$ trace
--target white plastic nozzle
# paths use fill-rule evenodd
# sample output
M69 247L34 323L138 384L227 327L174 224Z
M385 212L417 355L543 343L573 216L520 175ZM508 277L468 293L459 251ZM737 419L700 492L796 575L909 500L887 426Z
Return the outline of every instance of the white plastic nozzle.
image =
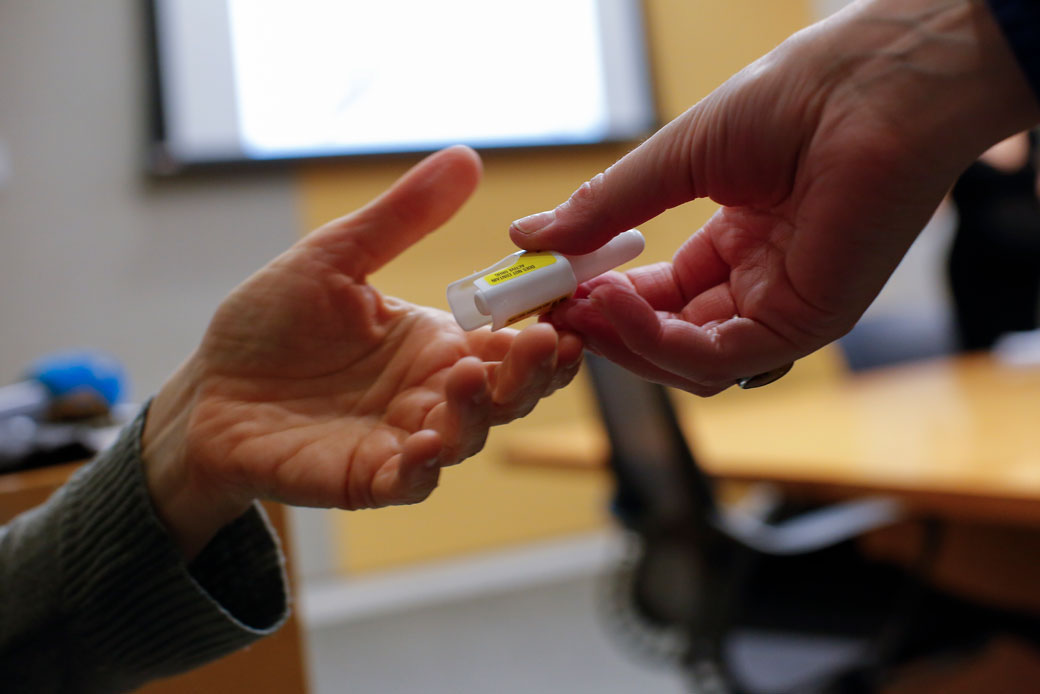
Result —
M636 258L644 250L645 242L643 235L636 228L621 233L599 249L585 255L566 255L574 273L577 283L582 283Z

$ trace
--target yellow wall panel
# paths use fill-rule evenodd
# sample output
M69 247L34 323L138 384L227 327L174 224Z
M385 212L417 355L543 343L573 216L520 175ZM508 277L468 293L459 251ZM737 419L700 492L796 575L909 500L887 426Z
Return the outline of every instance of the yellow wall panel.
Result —
M384 568L600 527L604 524L608 481L602 476L561 471L508 468L501 460L493 432L486 449L472 460L444 472L441 486L428 501L416 507L336 514L343 542L342 565L348 572ZM624 154L628 147L612 145L598 147L487 152L484 179L473 199L450 223L371 278L373 283L387 293L446 309L445 285L514 251L505 232L512 219L557 205L572 190ZM736 71L809 22L807 0L645 0L656 93L663 123L675 117ZM301 172L303 223L308 230L360 206L381 192L418 157L403 157L308 165ZM639 263L665 260L715 209L711 202L701 201L669 212L643 227L649 244ZM540 424L593 417L592 402L583 381L543 403L528 419L510 426L534 429Z

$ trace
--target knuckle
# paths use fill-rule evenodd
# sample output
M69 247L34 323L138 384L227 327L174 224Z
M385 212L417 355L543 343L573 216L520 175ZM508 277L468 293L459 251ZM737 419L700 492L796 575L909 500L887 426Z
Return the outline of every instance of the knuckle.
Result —
M583 215L592 212L601 197L606 181L606 173L599 173L581 185L578 189L573 192L566 202L561 205L561 210L571 214Z

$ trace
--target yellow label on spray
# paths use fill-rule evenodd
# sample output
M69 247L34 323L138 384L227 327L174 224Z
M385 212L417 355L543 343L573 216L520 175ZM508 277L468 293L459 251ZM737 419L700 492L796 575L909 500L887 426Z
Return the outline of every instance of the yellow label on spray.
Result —
M520 313L511 317L505 321L504 325L509 325L529 317L546 312L550 310L557 305L567 299L571 295L567 294L546 302L540 305Z
M538 252L520 254L513 264L505 268L498 270L483 277L484 281L493 286L544 267L550 266L556 262L556 258L552 253Z

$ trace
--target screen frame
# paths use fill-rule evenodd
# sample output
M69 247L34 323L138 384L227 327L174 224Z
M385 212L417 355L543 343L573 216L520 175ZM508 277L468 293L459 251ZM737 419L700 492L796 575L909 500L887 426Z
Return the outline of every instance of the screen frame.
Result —
M145 151L145 170L148 175L161 178L208 171L264 169L284 167L301 163L336 162L340 163L367 160L406 159L436 151L439 147L389 149L377 151L330 151L326 153L307 153L259 158L236 156L186 160L177 156L169 145L167 115L164 105L164 80L160 52L160 3L166 0L141 0L143 5L146 75L147 121ZM638 143L661 127L661 112L656 85L654 65L650 49L651 41L644 0L631 0L639 26L633 30L632 40L638 44L642 64L635 66L645 77L646 84L644 96L649 114L647 128L630 136L609 136L593 142L553 142L490 144L471 145L480 152L527 152L584 150Z

